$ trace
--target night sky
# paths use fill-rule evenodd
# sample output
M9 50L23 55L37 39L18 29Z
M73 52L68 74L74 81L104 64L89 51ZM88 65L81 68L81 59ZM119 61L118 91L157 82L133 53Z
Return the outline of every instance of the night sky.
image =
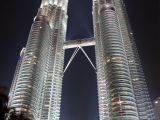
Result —
M160 94L160 34L159 28L160 16L160 5L158 0L123 0L126 4L127 10L132 28L134 35L140 59L146 80L151 100L152 101L156 99ZM21 49L26 46L26 44L33 19L36 14L39 7L41 3L41 0L1 0L0 15L0 53L1 57L0 62L0 83L2 83L10 88L12 80ZM97 87L96 76L95 71L87 59L84 55L81 50L80 50L73 60L71 64L68 68L64 75L62 93L61 111L60 120L99 120L98 105ZM92 6L92 0L69 0L68 11L68 17L67 40L72 40L84 38L88 38L93 37ZM88 55L95 65L95 51L93 46L89 47L84 47L84 49ZM65 67L75 49L67 49L65 56Z

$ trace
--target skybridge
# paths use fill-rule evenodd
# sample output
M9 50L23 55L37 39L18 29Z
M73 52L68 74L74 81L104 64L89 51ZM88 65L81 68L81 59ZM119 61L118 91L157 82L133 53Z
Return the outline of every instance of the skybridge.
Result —
M64 74L70 64L77 53L78 53L79 49L81 49L84 54L87 58L95 70L96 72L96 68L90 59L87 54L82 47L89 46L94 46L95 44L95 38L85 38L83 39L71 40L64 42L63 46L63 50L64 49L76 48L69 61L63 72L63 74Z

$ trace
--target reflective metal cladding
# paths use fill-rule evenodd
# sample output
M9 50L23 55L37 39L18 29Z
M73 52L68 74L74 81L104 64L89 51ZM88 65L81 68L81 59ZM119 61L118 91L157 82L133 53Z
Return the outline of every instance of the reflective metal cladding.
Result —
M38 10L37 16L34 19L29 36L27 43L26 48L21 57L18 63L9 97L10 97L9 106L15 107L17 112L21 111L25 112L30 119L35 120L40 120L44 119L53 120L58 120L60 113L61 92L62 84L62 77L64 58L63 41L64 43L66 35L67 17L66 12L67 14L67 8L68 0L43 0L41 6Z
M145 120L149 119L151 120L155 120L152 107L148 93L146 84L139 59L132 31L129 22L126 11L125 6L122 0L93 0L93 20L95 41L95 45L96 57L98 89L99 107L99 112L100 120L126 120L130 119L135 120Z
M128 65L127 58L123 44L123 39L121 33L117 15L115 11L110 9L115 7L110 4L106 4L100 9L103 10L100 14L99 21L100 19L100 28L101 32L102 48L103 52L104 68L106 73L105 76L106 80L106 84L107 100L109 105L108 108L109 115L111 119L122 119L125 117L124 116L129 119L131 119L138 120L138 116L134 92L132 88L131 78ZM127 109L125 108L127 105ZM123 115L121 115L122 113L123 111Z

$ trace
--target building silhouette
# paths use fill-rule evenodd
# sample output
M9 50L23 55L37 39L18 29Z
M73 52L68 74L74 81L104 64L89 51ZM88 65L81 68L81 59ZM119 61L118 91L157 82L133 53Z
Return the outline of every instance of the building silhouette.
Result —
M148 120L155 120L146 84L139 59L133 35L125 7L125 5L122 0L93 0L93 13L94 38L83 39L65 42L67 22L67 10L68 0L43 0L32 25L26 47L22 52L16 70L9 96L10 97L9 106L14 106L17 112L22 111L26 113L31 120L59 120L61 99L62 83L63 73L64 73L79 49L81 49L91 63L97 74L99 108L99 116L100 120ZM83 46L89 46L91 45L95 45L96 59L96 68L93 64L83 49ZM70 60L65 69L63 68L64 62L64 54L65 50L70 48L76 48Z

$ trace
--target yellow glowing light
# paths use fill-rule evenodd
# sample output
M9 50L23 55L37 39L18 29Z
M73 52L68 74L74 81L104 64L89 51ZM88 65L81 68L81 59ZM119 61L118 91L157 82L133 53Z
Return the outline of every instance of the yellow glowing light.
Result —
M106 61L109 62L111 60L109 59Z

